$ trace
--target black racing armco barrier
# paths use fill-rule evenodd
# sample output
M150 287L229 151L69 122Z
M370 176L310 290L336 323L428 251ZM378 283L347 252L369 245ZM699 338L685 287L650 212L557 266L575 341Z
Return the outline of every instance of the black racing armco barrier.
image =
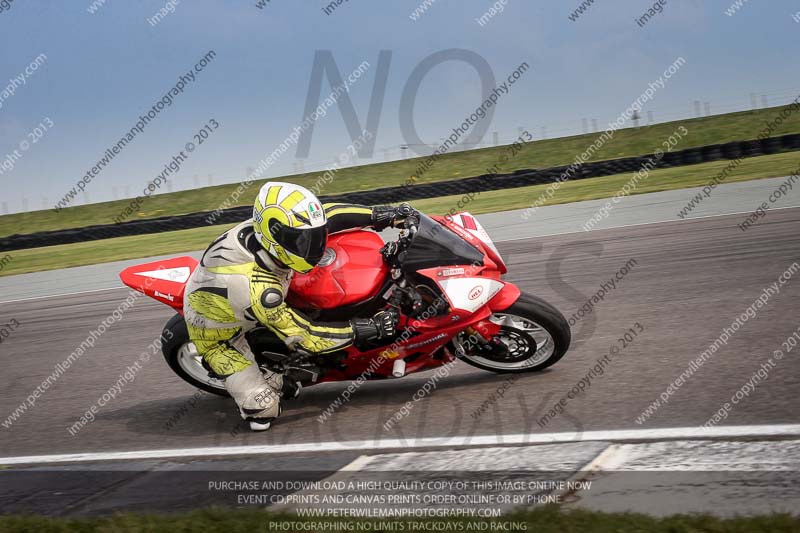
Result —
M253 208L247 206L226 209L216 213L212 211L126 222L11 236L0 238L0 251L8 251L113 238L196 228L209 225L207 219L213 214L214 225L237 223L250 217ZM511 188L556 182L567 169L568 165L543 169L518 170L509 174L484 175L457 180L382 188L320 197L323 202L343 202L373 205ZM721 160L727 160L800 150L800 133L758 140L738 141L692 148L665 153L661 160L654 160L654 168L668 168ZM580 164L570 175L569 181L638 171L651 156L647 155Z

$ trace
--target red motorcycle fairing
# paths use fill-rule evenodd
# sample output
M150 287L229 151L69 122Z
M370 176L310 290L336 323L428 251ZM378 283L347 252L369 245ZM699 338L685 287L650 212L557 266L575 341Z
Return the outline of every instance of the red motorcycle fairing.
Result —
M376 296L377 291L381 288L389 273L389 268L379 252L384 243L380 236L373 232L356 230L329 235L326 251L320 263L308 274L295 274L292 279L287 301L290 305L301 308L309 308L330 309L360 302Z
M148 296L173 308L183 315L183 300L186 284L199 262L194 258L187 256L182 256L166 260L147 263L128 267L120 273L121 281L126 285Z
M405 373L409 374L421 371L440 367L455 359L455 355L445 347L452 338L471 324L477 325L486 322L491 313L486 308L466 317L463 313L453 312L447 315L421 320L401 316L401 325L408 331L412 331L415 336L401 336L390 345L362 352L354 346L347 347L347 365L345 371L331 370L321 378L320 382L340 381L358 379L365 375L368 380L392 377L394 359L405 359Z
M502 311L508 308L518 300L521 294L521 290L516 285L509 283L504 283L503 287L487 304L492 311Z
M440 367L456 358L446 345L460 332L471 334L477 331L487 338L494 336L500 327L489 320L493 312L505 310L518 299L520 292L517 287L500 279L506 267L490 243L482 242L482 233L459 225L443 217L434 217L442 224L484 253L483 265L465 265L443 266L417 271L442 287L442 281L464 279L485 287L489 292L478 293L467 309L452 308L446 315L423 318L400 317L400 337L388 345L363 352L354 346L346 348L346 365L340 370L330 370L319 382L387 378L392 376L394 361L399 358L405 359L405 374ZM368 231L357 230L330 235L328 242L329 249L320 264L308 274L297 274L293 277L286 302L298 307L332 308L360 302L376 296L388 277L389 269L379 251L384 243L378 235ZM137 265L124 270L119 276L125 284L173 308L182 315L185 285L198 263L195 259L185 256L167 260Z
M480 250L484 255L484 264L488 269L496 270L498 279L500 275L507 273L507 268L499 253L488 234L479 222L469 212L460 212L453 215L439 216L431 216L431 218L442 224L468 242Z

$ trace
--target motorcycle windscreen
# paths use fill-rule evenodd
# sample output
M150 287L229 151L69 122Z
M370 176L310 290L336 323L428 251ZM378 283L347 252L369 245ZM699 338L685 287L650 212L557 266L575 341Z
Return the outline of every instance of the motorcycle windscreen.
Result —
M415 272L422 269L442 266L471 264L478 266L483 265L484 254L479 250L443 225L420 213L420 223L416 234L410 246L400 257L404 271Z

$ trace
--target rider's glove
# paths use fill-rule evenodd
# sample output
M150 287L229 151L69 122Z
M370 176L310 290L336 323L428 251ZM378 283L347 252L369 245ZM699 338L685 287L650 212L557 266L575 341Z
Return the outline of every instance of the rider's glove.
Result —
M395 335L397 323L399 319L397 312L394 310L387 310L379 312L369 319L354 319L350 321L352 325L356 342L387 338Z
M380 231L390 226L395 227L401 227L404 221L409 217L415 213L414 209L407 203L405 202L396 207L390 206L377 206L373 207L371 216L372 226L376 231Z

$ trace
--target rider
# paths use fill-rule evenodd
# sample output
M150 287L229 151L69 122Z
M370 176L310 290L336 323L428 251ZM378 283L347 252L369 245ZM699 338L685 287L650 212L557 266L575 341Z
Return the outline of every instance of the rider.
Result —
M280 413L280 402L284 395L294 396L300 391L277 373L261 373L244 334L262 323L291 349L299 348L317 354L326 354L345 348L355 342L394 336L397 316L393 311L381 311L370 319L357 319L341 323L314 322L285 303L284 299L294 272L308 273L319 262L324 253L328 234L349 229L367 227L380 231L389 226L399 225L412 212L409 205L369 207L338 203L321 205L315 195L303 187L283 182L268 182L261 189L255 201L253 217L222 234L207 249L187 285L184 298L185 317L190 338L213 372L224 380L225 388L238 405L242 417L256 430L266 430Z

